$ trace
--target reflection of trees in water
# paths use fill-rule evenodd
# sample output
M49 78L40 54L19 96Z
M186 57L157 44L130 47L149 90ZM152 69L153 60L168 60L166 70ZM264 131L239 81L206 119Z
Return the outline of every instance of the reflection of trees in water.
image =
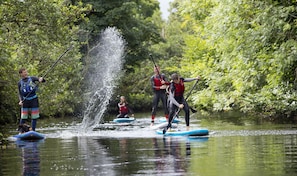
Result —
M39 147L39 143L42 142L43 142L43 140L39 141L23 141L19 140L17 141L17 145L21 150L21 155L23 163L23 169L22 167L23 175L24 176L39 176L40 174L40 164Z
M146 175L167 174L186 175L189 167L191 147L189 142L175 138L168 138L164 139L160 138L139 138L135 139L125 138L92 138L80 137L78 141L79 145L80 156L85 156L86 175L103 175L107 173L110 175L131 175L135 174L138 175L142 174Z
M189 141L187 141L186 144L186 155L191 155L191 146Z
M152 153L150 153L151 149L152 149L150 140L141 138L141 139L120 138L116 139L112 139L108 138L109 139L98 139L97 142L104 148L108 149L108 156L112 158L113 165L108 165L109 169L113 171L117 175L131 175L135 174L142 175L139 173L144 173L146 176L152 167L146 168L150 165L147 165L152 163L150 159ZM146 148L149 147L149 149ZM107 174L110 175L112 174Z
M176 138L164 137L162 142L163 146L158 145L158 139L154 138L153 137L153 142L155 149L155 156L156 160L155 161L156 169L158 173L164 173L168 172L172 173L172 169L175 173L185 173L187 172L188 162L189 162L186 157L186 155L190 155L190 143L187 143L185 148L186 150L184 154L182 150L185 149L180 145L181 143Z
M129 157L128 153L129 155L128 148L127 139L123 138L122 140L121 138L119 142L120 146L120 154L123 161L124 159L124 162L128 162L129 161Z
M79 155L84 156L85 156L86 159L84 161L85 168L88 168L85 171L85 175L116 175L115 171L109 167L113 167L113 158L109 156L109 146L105 146L100 143L101 139L96 139L85 137L79 137L78 139L78 143Z

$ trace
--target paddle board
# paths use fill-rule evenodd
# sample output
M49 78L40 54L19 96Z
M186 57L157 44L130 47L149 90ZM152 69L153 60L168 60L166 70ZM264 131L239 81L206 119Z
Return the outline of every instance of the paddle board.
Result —
M172 130L168 131L164 134L163 134L163 130L157 130L156 133L159 134L163 135L168 136L205 136L209 134L209 133L208 129L197 129L186 131L178 130L174 129L170 129Z
M13 136L16 138L22 140L35 140L44 139L45 137L45 135L37 132L35 131L31 131L27 132Z
M172 123L178 123L182 121L176 118L174 118ZM159 121L160 123L167 122L166 118L163 118L159 119Z
M166 126L167 128L168 122L164 122L162 123L153 125L152 127L151 125L151 129L157 130L158 129L164 129ZM177 128L177 124L176 123L172 123L171 126L173 128Z
M134 117L130 117L128 118L117 118L113 120L113 122L118 123L129 123L135 121L135 118Z

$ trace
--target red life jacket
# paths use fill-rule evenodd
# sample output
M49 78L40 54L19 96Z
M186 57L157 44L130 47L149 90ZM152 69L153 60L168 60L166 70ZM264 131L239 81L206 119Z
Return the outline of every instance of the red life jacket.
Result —
M160 77L158 76L154 76L153 81L154 79L154 85L155 87L159 87L163 85L162 84L161 82L164 78L160 75ZM154 88L157 90L159 90L159 88Z
M174 93L175 97L182 97L185 89L183 80L181 79L179 84L174 83L175 91Z
M129 110L127 106L125 105L119 105L119 108L120 114L128 114L129 112Z

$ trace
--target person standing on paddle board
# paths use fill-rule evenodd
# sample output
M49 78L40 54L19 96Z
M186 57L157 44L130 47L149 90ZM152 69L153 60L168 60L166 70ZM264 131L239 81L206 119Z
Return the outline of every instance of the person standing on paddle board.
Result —
M127 100L126 102L126 98L123 96L120 97L120 102L118 103L119 113L117 117L118 118L129 118L128 114L131 113L132 118L134 116L133 111L129 106Z
M195 80L199 80L200 79L199 75L197 78L183 78L178 75L179 74L174 73L171 77L172 80L170 84L169 91L168 101L169 115L169 119L167 127L167 129L171 128L172 121L175 115L177 115L178 109L179 108L184 110L185 114L185 120L187 128L187 130L189 130L190 118L189 120L190 114L189 107L184 97L184 93L185 89L184 82L190 82Z
M167 106L166 89L169 84L170 84L164 74L160 74L160 68L159 66L155 66L154 69L154 74L150 79L151 85L154 93L152 106L151 125L152 126L153 126L157 108L158 104L161 98L165 115L165 117L168 121L168 111Z
M36 128L37 120L39 117L39 105L38 98L36 92L37 86L36 82L44 82L46 81L42 77L28 76L28 71L24 68L20 68L19 72L21 79L18 83L19 97L19 105L22 106L21 111L21 116L20 125L23 125L26 121L27 120L29 115L29 110L31 113L31 120L32 118L31 127L34 132Z

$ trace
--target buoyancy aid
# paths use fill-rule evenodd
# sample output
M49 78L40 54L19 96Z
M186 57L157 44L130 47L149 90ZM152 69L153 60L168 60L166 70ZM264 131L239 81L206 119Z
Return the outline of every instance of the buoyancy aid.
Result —
M119 108L120 114L128 114L129 112L129 108L125 105L127 104L119 104Z
M153 89L157 90L161 90L160 89L159 87L163 85L162 84L161 82L164 78L164 76L162 75L158 76L160 75L155 75L153 78L155 88Z
M28 77L27 81L25 82L22 78L20 81L21 86L20 87L20 92L23 97L24 97L28 96L27 98L36 96L36 86L34 82L33 82L31 77ZM29 93L29 96L28 95Z
M181 78L180 83L176 84L177 83L173 83L174 89L174 96L177 97L182 97L184 93L184 91L185 89L183 80Z

